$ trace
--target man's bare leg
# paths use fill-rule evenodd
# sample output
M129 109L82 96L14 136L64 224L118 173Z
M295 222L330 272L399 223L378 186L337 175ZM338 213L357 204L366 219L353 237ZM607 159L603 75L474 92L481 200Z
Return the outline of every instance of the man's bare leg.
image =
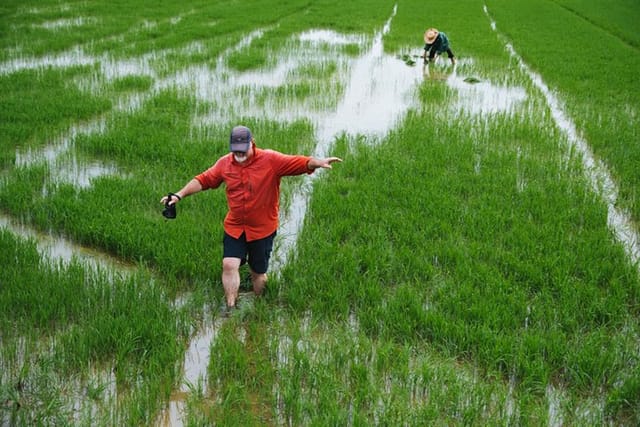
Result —
M251 280L253 287L254 292L256 296L261 296L265 288L269 276L265 273L256 273L251 270Z
M241 262L240 258L227 257L223 258L222 281L226 299L226 303L228 307L235 307L236 302L240 285L240 277L239 270Z

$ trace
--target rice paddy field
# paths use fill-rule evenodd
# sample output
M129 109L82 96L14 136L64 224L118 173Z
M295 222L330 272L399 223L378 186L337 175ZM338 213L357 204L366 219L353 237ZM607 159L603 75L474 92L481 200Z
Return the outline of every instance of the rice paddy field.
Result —
M356 426L383 425L635 426L640 424L640 32L640 4L635 0L312 0L181 1L173 0L2 0L0 10L0 425L155 426ZM222 223L227 208L224 190L207 191L181 201L175 221L163 218L160 197L177 190L227 152L230 129L239 123L251 127L259 147L320 157L339 156L344 162L310 175L282 179L280 222L265 297L252 296L245 266L239 310L225 317L221 279ZM443 56L426 67L421 60L424 31L433 26L448 34L457 64Z

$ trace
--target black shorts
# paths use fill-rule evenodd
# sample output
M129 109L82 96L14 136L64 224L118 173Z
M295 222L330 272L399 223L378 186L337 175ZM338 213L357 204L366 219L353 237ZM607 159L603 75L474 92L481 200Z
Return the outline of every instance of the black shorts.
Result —
M267 272L271 253L276 232L264 238L249 242L246 241L246 237L244 232L237 240L225 232L223 240L223 257L231 257L241 259L241 265L248 262L252 271L259 274L263 274Z

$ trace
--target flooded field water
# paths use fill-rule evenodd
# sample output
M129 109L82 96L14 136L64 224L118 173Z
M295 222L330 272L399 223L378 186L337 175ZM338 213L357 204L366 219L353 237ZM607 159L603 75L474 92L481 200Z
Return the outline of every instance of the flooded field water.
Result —
M253 32L219 58L215 67L199 66L186 68L169 77L158 77L152 65L163 53L124 61L86 55L81 48L57 55L40 58L19 58L0 64L0 73L11 73L17 70L99 64L106 79L129 75L150 76L154 82L150 93L120 99L115 112L133 112L142 105L142 100L165 88L174 88L191 94L207 105L204 112L192 118L196 131L231 116L259 117L288 122L304 119L312 123L315 133L314 156L321 157L328 155L336 138L342 135L366 135L373 145L380 142L405 116L409 110L420 108L415 92L425 79L437 79L456 93L449 103L452 114L463 113L489 118L496 112L518 114L518 108L525 108L528 95L524 88L486 80L469 83L459 69L473 64L473 58L462 58L455 67L443 60L429 67L418 64L411 66L383 51L383 37L393 24L393 14L381 30L371 39L320 29L294 35L275 60L276 67L242 72L226 67L226 56L243 48L262 35L261 31ZM77 136L105 132L108 117L101 117L87 123L78 123L40 150L16 150L16 168L46 163L51 172L50 180L71 183L80 188L90 188L92 179L107 175L121 175L116 165L95 161L78 160L74 151L74 140ZM538 75L530 71L512 47L506 43L507 48L547 100L555 121L582 154L585 167L595 188L607 202L609 209L609 223L635 263L640 257L638 238L628 217L616 208L616 188L605 167L594 159L586 143L580 138L557 100ZM181 386L175 391L160 424L180 426L185 399L193 388L206 388L206 374L209 361L209 350L224 319L217 319L194 333L185 353ZM65 261L75 258L85 260L89 266L125 273L133 268L111 257L63 238L34 231L10 218L0 218L0 226L22 237L35 239L44 258ZM290 82L298 69L311 63L320 67L328 61L338 64L333 87L342 87L330 94L334 99L314 104L303 99L285 98L268 89ZM296 239L302 227L313 188L312 182L323 174L317 173L307 177L294 191L291 201L282 212L278 244L274 252L273 269L275 275L286 264L296 245ZM552 425L562 425L562 420L557 409L559 391L547 388L550 407L549 419ZM86 24L86 20L79 18L74 21L55 21L43 24L49 28ZM342 54L341 45L354 43L361 47L361 53L354 57ZM239 105L228 101L236 98L239 92L246 101ZM257 94L266 95L257 103Z

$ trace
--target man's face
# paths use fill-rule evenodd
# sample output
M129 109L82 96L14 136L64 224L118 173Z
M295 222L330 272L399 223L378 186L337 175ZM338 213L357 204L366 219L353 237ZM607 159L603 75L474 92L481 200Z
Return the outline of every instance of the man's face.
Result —
M246 152L236 151L232 152L235 161L241 164L246 162L251 156L253 152L252 145L250 145L248 151Z

